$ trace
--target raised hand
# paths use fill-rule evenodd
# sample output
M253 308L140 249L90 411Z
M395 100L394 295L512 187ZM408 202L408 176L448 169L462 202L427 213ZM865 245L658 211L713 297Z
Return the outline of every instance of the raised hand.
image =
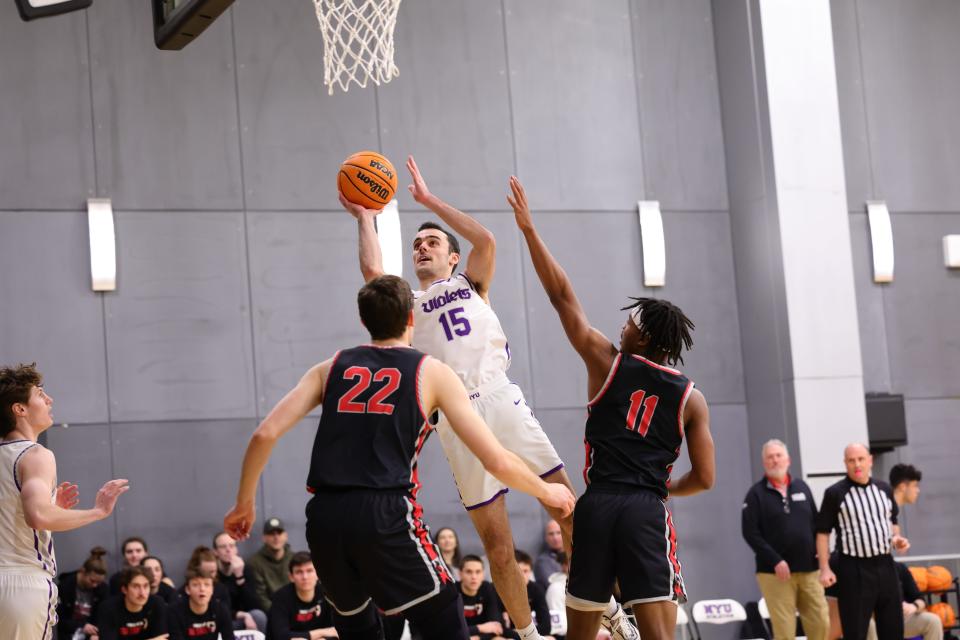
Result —
M62 482L57 487L56 491L55 504L59 507L65 509L70 509L76 506L79 501L79 491L77 485L69 482Z
M224 530L233 538L238 541L248 539L256 516L255 504L251 503L237 504L227 513L224 519Z
M408 189L416 202L425 205L431 196L430 192L420 172L412 155L408 157L406 165L413 181L413 184L409 185Z
M522 231L533 228L533 222L524 188L516 176L511 176L509 183L512 194L507 196L508 203L514 208L516 224Z
M101 511L105 517L111 514L120 495L129 490L129 481L126 479L115 479L109 481L102 486L98 492L95 499L95 508Z

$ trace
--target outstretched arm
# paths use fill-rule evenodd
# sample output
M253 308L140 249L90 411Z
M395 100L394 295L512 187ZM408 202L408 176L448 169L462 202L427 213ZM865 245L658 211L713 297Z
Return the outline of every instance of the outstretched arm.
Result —
M495 270L496 243L493 234L475 219L448 204L430 192L412 156L408 156L407 167L414 183L408 187L415 201L431 210L456 232L470 242L472 246L464 271L476 287L479 294L486 299Z
M339 199L343 207L358 221L359 241L359 259L360 267L365 283L384 274L381 250L374 220L379 211L367 209L361 206L350 202L340 193Z
M591 395L598 389L607 375L617 352L608 338L591 325L567 275L559 263L552 255L535 228L524 189L518 178L510 177L511 194L506 198L514 210L516 222L526 241L536 272L551 303L557 311L568 340L587 365L590 378Z
M448 366L430 357L424 367L423 401L426 407L442 410L455 433L481 462L485 469L504 484L535 497L551 507L561 509L564 517L572 513L575 499L566 486L558 483L547 483L533 473L519 457L504 448L492 433L479 415L474 411L462 382Z
M34 446L21 458L18 468L21 480L21 498L26 524L32 528L57 532L71 530L108 517L112 512L119 495L129 490L127 479L108 480L98 492L92 509L79 510L60 506L51 502L56 475L56 465L53 453L42 446Z
M709 427L709 414L707 404L701 392L693 388L684 411L685 432L691 465L691 470L669 486L669 496L681 496L692 495L712 488L715 480L715 465L714 444Z
M329 359L310 369L297 384L271 411L254 432L250 440L243 460L239 488L235 505L224 519L224 530L237 540L243 540L249 536L255 517L255 497L257 484L277 441L300 421L321 402L324 384L333 359Z

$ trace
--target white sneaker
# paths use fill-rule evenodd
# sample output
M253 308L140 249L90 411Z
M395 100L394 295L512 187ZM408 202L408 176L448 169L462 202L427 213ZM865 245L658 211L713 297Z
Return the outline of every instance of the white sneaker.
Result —
M628 618L618 602L616 611L612 616L608 616L605 611L602 616L601 623L604 628L609 631L613 639L618 640L640 640L640 636L638 631Z

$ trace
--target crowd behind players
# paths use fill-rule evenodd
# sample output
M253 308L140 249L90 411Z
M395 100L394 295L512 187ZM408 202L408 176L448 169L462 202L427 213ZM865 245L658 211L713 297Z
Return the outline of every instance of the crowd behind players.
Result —
M188 561L182 585L177 588L158 557L150 555L146 540L130 536L122 543L123 567L108 577L104 548L96 546L78 570L59 575L58 640L83 640L148 639L233 640L235 630L259 630L270 640L336 638L329 604L325 601L309 552L293 552L283 523L275 517L265 521L262 547L245 561L238 553L236 541L222 531L213 538L211 547L196 547ZM474 640L492 640L518 638L492 584L486 580L486 563L476 555L462 555L455 531L443 527L436 532L436 543L460 586L464 602L464 615ZM563 639L566 628L564 598L566 575L569 568L556 521L546 526L545 551L534 561L528 554L517 550L517 559L528 580L528 595L538 631L546 638ZM404 630L403 618L382 617L386 640L399 640ZM416 628L409 630L416 639Z

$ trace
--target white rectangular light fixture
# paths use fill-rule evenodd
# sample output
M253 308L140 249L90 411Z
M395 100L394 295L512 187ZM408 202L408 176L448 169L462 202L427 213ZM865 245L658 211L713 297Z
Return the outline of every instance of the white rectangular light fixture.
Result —
M384 207L382 211L375 217L379 242L381 250L383 268L385 273L402 277L404 252L403 251L399 213L398 200L394 199Z
M116 252L114 222L111 199L102 198L88 199L88 221L92 290L97 291L112 291L116 289Z
M945 266L949 268L960 268L960 235L946 235L943 239Z
M643 260L644 287L661 287L665 285L665 247L664 234L659 201L638 201Z
M894 275L894 249L891 220L886 203L882 201L867 201L867 207L868 221L870 229L872 250L873 274L874 283L888 283L893 281Z

